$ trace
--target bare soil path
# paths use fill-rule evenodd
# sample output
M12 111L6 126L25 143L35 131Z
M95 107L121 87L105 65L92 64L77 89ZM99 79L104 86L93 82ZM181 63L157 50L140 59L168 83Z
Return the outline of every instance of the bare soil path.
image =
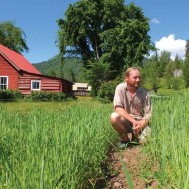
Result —
M133 183L134 187L134 189L146 189L146 188L150 189L154 189L158 188L158 183L153 177L153 173L158 170L158 165L153 162L150 161L149 157L147 157L147 155L142 152L142 147L143 146L139 145L120 151L114 152L110 152L109 159L110 157L111 171L111 175L105 188L103 189L129 189L126 176L125 175L123 169L123 161L126 166L127 171L128 171ZM145 166L148 166L148 172L144 172L144 170L146 170Z

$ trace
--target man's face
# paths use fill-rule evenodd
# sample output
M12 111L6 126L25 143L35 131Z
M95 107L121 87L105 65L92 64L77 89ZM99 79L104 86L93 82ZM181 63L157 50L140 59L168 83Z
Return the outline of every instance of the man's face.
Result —
M132 87L133 87L137 88L140 84L141 79L140 76L140 72L137 70L132 70L131 69L130 74L127 78L126 76L126 80L127 84L131 86Z

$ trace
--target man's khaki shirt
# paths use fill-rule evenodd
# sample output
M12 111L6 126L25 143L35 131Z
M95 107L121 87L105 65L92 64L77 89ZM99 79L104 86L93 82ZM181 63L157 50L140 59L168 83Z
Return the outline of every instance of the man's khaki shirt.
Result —
M143 119L150 120L151 116L151 112L152 112L151 108L150 97L147 91L143 88L137 88L136 92L132 98L127 88L127 83L120 83L116 88L114 98L114 108L118 107L122 107L125 110L132 116L136 119Z

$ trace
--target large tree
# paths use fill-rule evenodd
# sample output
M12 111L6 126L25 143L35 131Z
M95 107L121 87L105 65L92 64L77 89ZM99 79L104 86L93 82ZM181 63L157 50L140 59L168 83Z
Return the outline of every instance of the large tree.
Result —
M58 44L60 51L63 55L70 53L73 55L80 56L83 60L85 68L91 68L91 62L96 62L98 61L109 64L113 72L111 79L115 78L118 73L125 67L133 65L140 65L144 57L152 47L148 33L149 29L149 20L144 15L141 9L133 4L125 5L123 0L81 0L70 6L69 7L66 12L64 19L58 19L59 31Z
M0 25L0 44L4 45L9 48L19 53L21 53L29 50L26 44L25 38L25 34L21 28L17 27L10 21L5 21L7 22L1 22Z

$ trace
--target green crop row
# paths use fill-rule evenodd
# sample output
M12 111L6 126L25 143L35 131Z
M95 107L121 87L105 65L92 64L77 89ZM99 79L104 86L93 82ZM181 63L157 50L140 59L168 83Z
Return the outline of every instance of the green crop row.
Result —
M112 110L112 106L92 103L82 103L72 102L72 106L65 103L54 104L51 110L32 104L28 111L23 111L14 107L14 111L10 111L2 105L0 107L0 121L1 125L0 130L0 188L20 189L48 189L57 188L74 189L85 188L90 184L95 184L94 179L103 175L101 165L106 158L106 154L111 142L116 138L115 133L111 127L109 121L109 116Z
M145 146L147 153L149 153L153 162L159 162L159 169L155 174L161 186L165 186L166 189L170 188L181 189L187 189L189 185L189 166L188 162L189 156L189 145L188 141L189 131L189 94L187 93L181 95L177 95L167 98L152 98L153 106L153 115L151 123L152 133L149 143Z

